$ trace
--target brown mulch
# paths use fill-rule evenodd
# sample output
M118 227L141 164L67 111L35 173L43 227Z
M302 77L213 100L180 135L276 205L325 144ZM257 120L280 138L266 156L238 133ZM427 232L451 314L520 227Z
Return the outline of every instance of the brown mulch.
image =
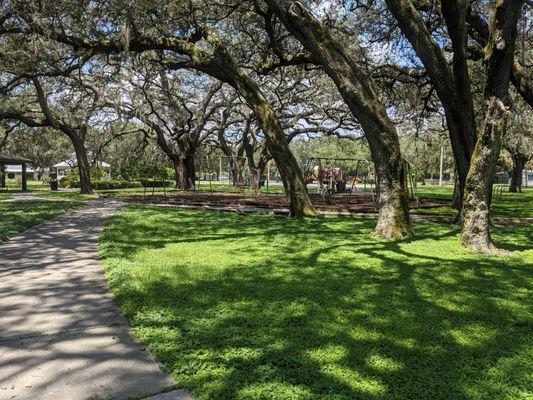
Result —
M238 193L216 192L209 193L201 192L180 192L166 195L129 196L120 199L133 204L160 204L202 207L230 207L235 209L246 208L253 208L275 210L289 207L285 195L271 195L263 194L257 195L250 193ZM322 211L331 211L355 213L376 213L372 197L369 193L362 192L350 195L346 194L336 194L323 197L317 194L310 194L311 198L316 208ZM411 207L424 208L431 208L440 207L448 203L443 201L423 199L418 202L411 201Z

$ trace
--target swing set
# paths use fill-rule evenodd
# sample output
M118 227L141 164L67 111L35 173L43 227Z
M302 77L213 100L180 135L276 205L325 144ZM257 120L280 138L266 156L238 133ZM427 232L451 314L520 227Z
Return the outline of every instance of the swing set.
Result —
M156 152L151 159L150 167L142 180L144 188L143 197L147 195L148 188L150 184L152 189L151 194L153 197L155 194L155 187L157 186L158 182L162 182L163 191L165 197L167 196L166 187L166 180L168 177L167 173L161 174L161 170L158 166L160 165L160 155Z
M317 181L317 189L318 193L323 195L328 194L343 193L351 195L355 193L358 189L358 184L363 184L362 190L367 192L367 187L373 194L374 190L374 180L371 175L372 164L367 159L316 157L311 157L306 160L305 177L306 185ZM346 165L351 163L354 167L351 171L346 167L341 167L342 164Z
M347 158L311 157L306 160L305 175L305 179L306 185L317 182L317 193L324 197L328 194L347 194L351 196L361 191L370 193L374 202L376 202L379 188L376 185L375 174L373 163L367 159ZM416 187L412 173L410 164L404 160L406 169L407 179L407 191L411 198L418 202L418 198L415 192ZM350 171L347 166L343 171L342 164L346 165L350 164L355 167ZM353 176L348 173L353 171Z

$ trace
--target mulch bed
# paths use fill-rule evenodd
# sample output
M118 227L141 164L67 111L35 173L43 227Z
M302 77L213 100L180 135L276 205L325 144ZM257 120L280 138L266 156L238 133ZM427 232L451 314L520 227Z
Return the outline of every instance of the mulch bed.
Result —
M264 194L256 195L249 193L237 193L215 192L210 193L200 192L181 192L165 195L130 196L120 199L133 204L161 204L203 207L230 207L235 209L248 208L271 209L269 210L283 209L289 207L285 195L270 195ZM311 198L316 208L322 211L331 211L355 213L376 213L372 197L369 193L362 192L350 195L346 194L329 195L324 197L317 194L310 194ZM448 203L434 199L430 200L425 199L418 202L411 201L410 207L425 208L431 208L440 207Z

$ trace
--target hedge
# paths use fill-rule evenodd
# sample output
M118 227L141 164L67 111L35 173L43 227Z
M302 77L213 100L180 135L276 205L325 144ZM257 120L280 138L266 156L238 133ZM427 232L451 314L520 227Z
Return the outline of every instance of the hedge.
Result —
M147 188L158 187L168 187L173 185L173 182L168 180L149 180L133 181L113 180L108 181L95 181L91 182L92 188L94 190L110 190L117 189L138 188L149 187ZM60 181L60 185L64 188L79 188L80 184L79 180L64 179Z
M127 181L111 180L109 181L95 181L91 182L92 189L97 190L110 190L117 189L136 188L140 188L144 186L140 182L136 181ZM61 180L60 185L65 188L79 188L80 184L79 180Z
M140 184L144 187L151 187L149 188L156 187L161 187L165 186L166 187L173 185L173 181L163 180L141 180Z

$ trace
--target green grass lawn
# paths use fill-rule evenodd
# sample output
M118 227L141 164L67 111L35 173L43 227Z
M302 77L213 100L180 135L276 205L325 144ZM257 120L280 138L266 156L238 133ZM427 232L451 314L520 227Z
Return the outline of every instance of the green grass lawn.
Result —
M50 190L50 185L46 182L41 181L37 180L27 180L27 187L29 191L43 191ZM13 179L7 179L6 184L7 182L7 189L11 191L22 191L22 184Z
M95 194L93 195L81 194L77 191L49 191L47 192L39 192L37 197L71 200L84 200L97 199L99 195Z
M200 181L196 180L196 192L207 192L212 191L234 193L255 193L254 191L248 188L242 189L238 189L231 186L226 183L218 182L212 182L210 186L209 181ZM99 190L95 192L106 195L124 196L139 195L144 194L144 188L129 188L125 189L121 189ZM258 193L263 194L284 194L284 188L279 183L275 183L268 188L264 187L259 190ZM166 193L175 193L181 191L172 186L166 188L158 187L154 188L154 193L159 194L163 194L166 189ZM146 192L148 194L152 194L152 188L148 188Z
M522 193L513 193L505 192L500 195L494 196L490 214L494 217L515 218L529 218L533 217L533 188L525 188ZM417 194L420 199L434 199L447 202L442 207L426 209L422 208L412 208L410 212L421 214L436 214L455 215L456 211L449 207L452 198L453 190L453 186L449 186L441 187L428 185L424 186L419 185L417 189Z
M491 257L474 254L459 246L457 227L417 221L415 238L405 242L382 242L371 236L374 220L338 218L295 220L266 215L220 213L143 207L131 207L114 217L101 237L101 255L113 294L136 334L173 375L179 386L188 388L199 399L321 399L330 400L353 399L531 399L533 395L533 316L532 312L533 256L531 225L511 226L493 231L496 243L514 252L509 256Z
M41 202L26 201L22 202L12 202L0 203L0 242L4 241L13 236L25 230L46 220L51 219L58 215L79 208L80 204L72 202Z

